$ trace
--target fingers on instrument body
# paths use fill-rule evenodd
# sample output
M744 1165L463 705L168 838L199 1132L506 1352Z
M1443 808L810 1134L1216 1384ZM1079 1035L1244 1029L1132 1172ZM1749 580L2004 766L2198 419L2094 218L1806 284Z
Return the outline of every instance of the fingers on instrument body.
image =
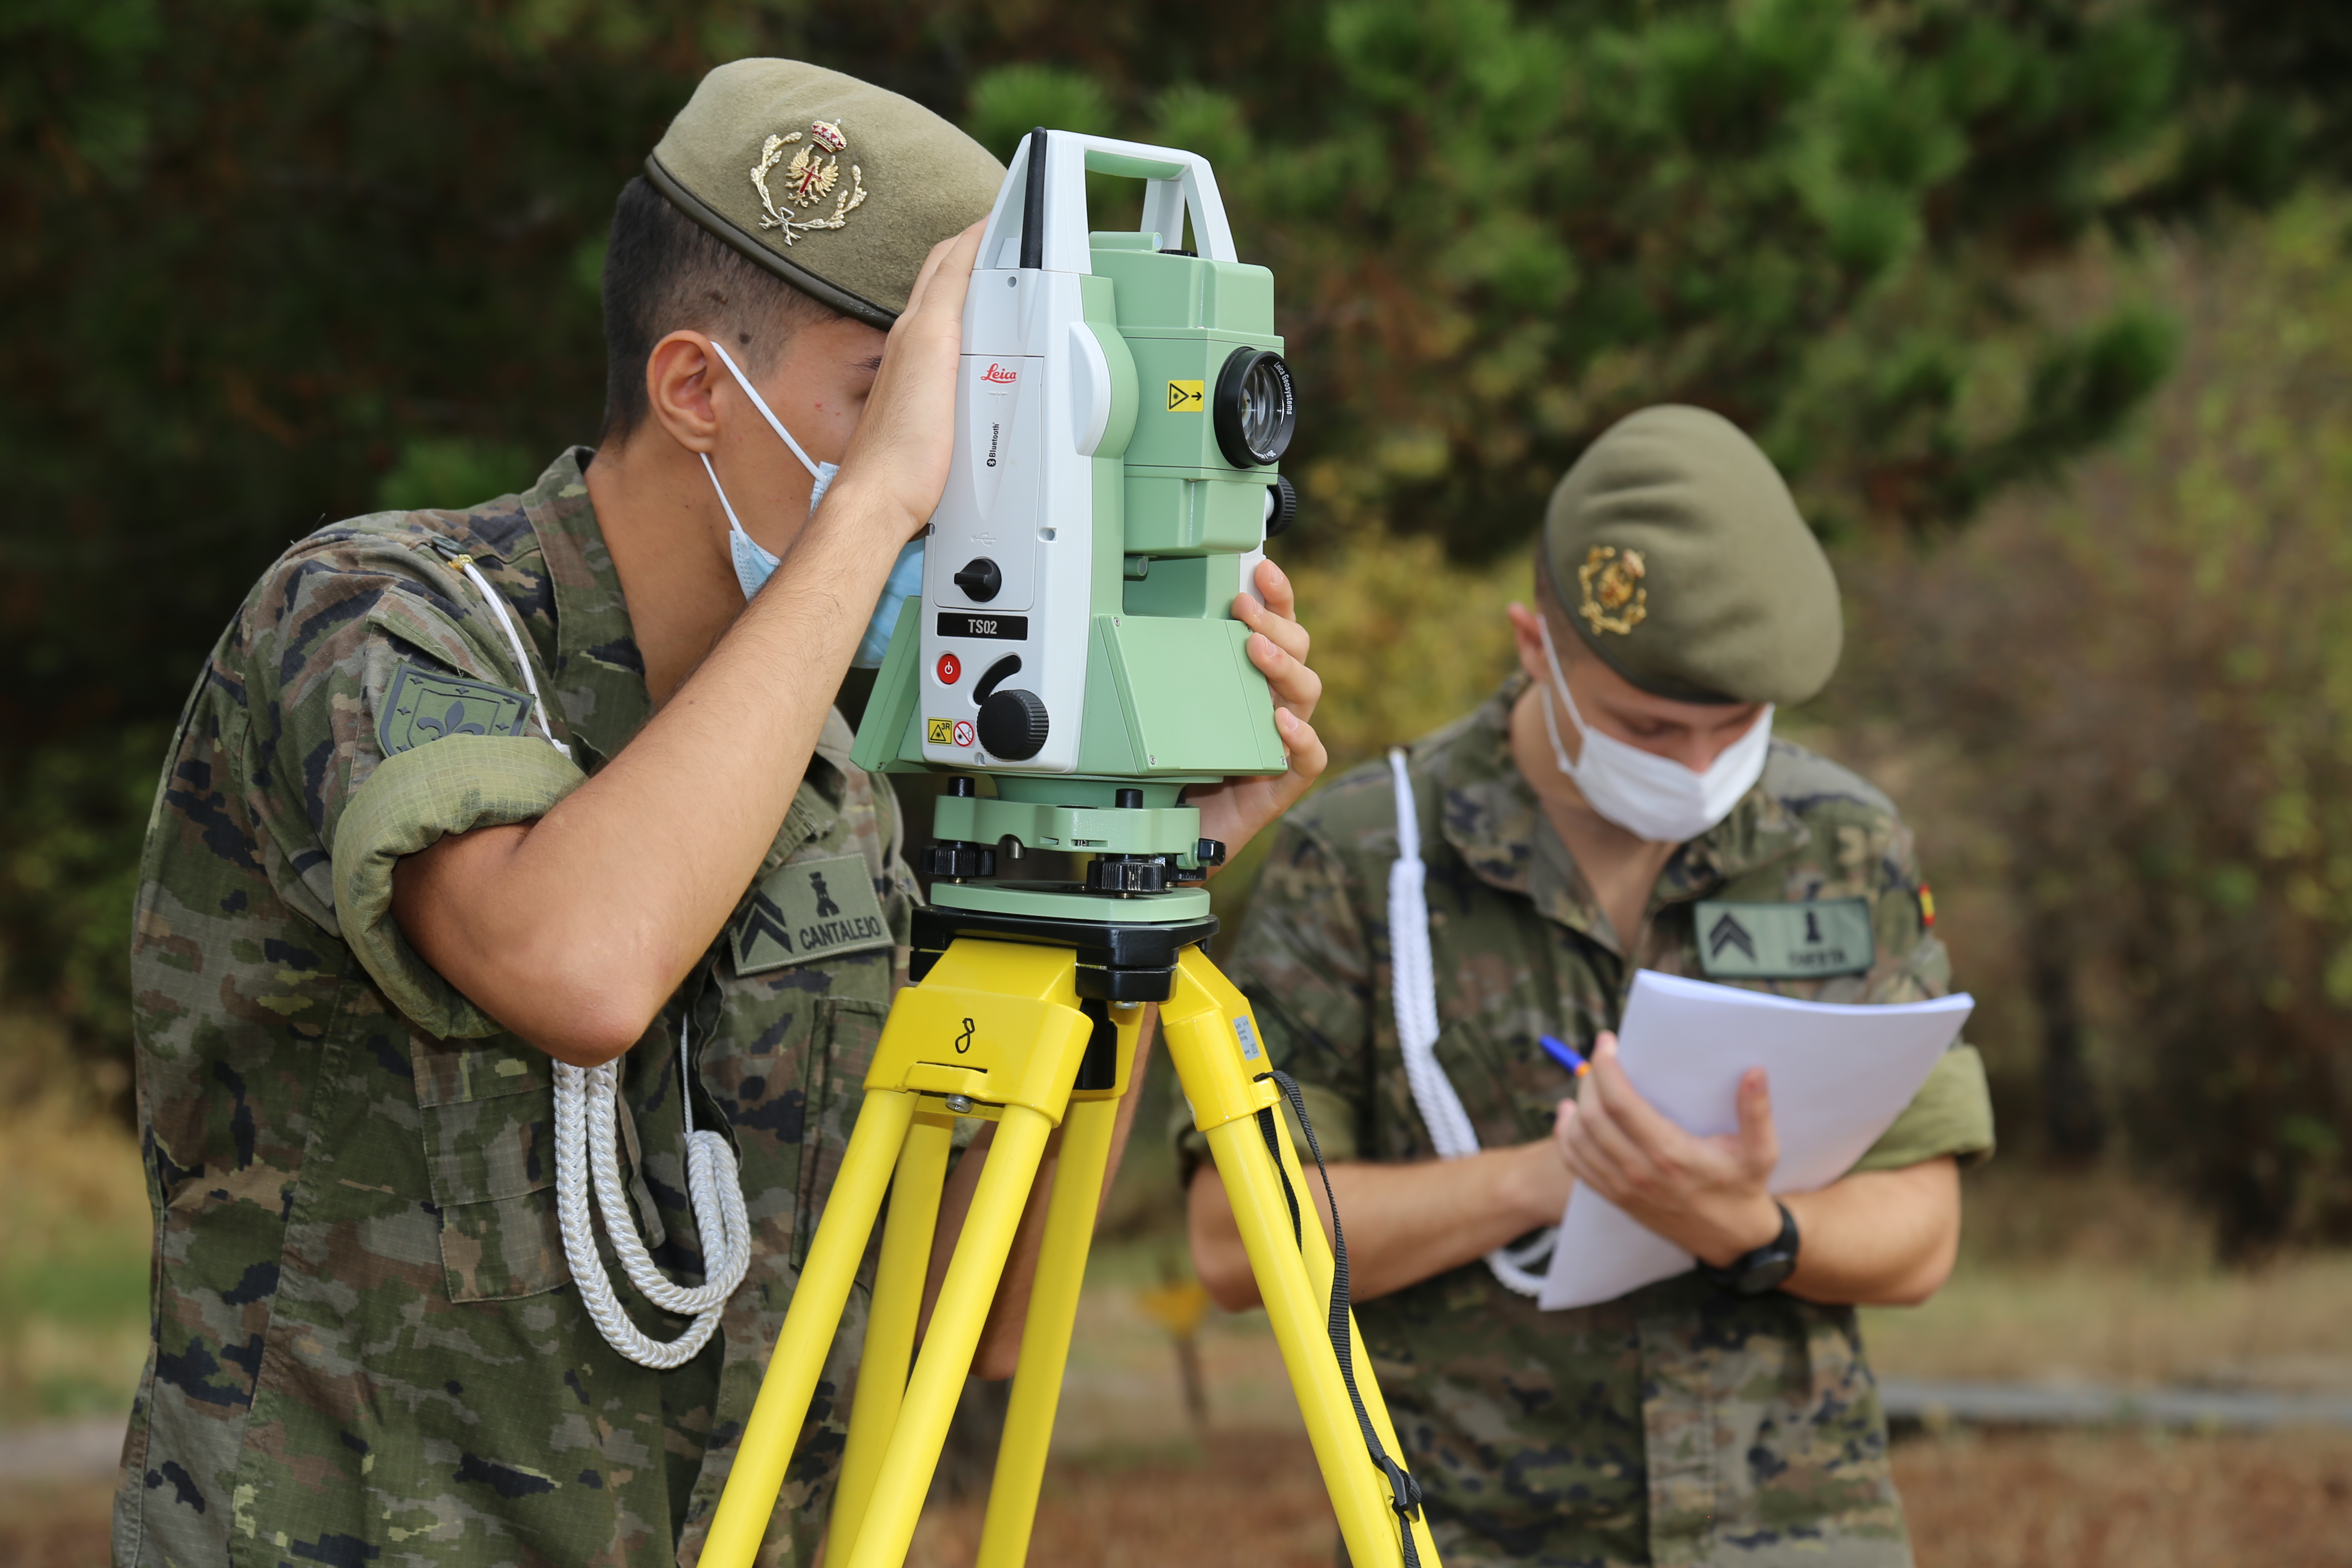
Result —
M933 280L950 270L968 275L979 247L985 220L980 220L955 236L939 242L931 247L909 293L908 304L899 318L901 321L919 317L927 305L934 303L929 295ZM959 298L957 318L959 337L961 331L961 302Z

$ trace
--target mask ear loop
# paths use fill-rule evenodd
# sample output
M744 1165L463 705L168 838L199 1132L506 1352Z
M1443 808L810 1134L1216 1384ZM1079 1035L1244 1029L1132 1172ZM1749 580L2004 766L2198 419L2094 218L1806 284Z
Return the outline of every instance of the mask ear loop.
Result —
M775 433L786 445L814 478L820 477L820 468L791 434L722 346L711 339L710 347Z
M1576 777L1579 764L1570 759L1564 748L1553 710L1552 685L1557 687L1582 743L1589 742L1589 727L1585 724L1568 688L1549 632L1548 621L1538 611L1539 634L1552 678L1552 684L1544 690L1544 717L1548 734L1559 772L1572 779Z

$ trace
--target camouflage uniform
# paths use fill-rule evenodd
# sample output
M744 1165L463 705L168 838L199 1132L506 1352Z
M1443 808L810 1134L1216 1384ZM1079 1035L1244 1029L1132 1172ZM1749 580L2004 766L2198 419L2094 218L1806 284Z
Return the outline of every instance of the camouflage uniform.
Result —
M1782 1293L1738 1298L1689 1273L1595 1307L1548 1313L1498 1284L1482 1260L1359 1307L1358 1315L1449 1568L1489 1563L1713 1565L1797 1562L1875 1566L1911 1560L1886 1458L1886 1429L1851 1309L1816 1306ZM1885 797L1849 772L1787 742L1775 742L1762 779L1722 825L1680 849L1662 874L1630 961L1510 756L1507 716L1525 680L1517 677L1477 712L1413 746L1409 765L1422 826L1441 1032L1435 1051L1487 1149L1545 1137L1571 1080L1536 1047L1541 1032L1586 1047L1617 1023L1636 967L1709 978L1693 921L1700 900L1750 906L1864 899L1875 948L1866 971L1830 980L1734 982L1822 1001L1900 1003L1946 992L1946 950L1925 928L1911 838ZM1279 1063L1299 1078L1328 1157L1405 1163L1435 1157L1406 1079L1391 1009L1386 889L1398 843L1390 771L1379 763L1346 773L1289 816L1271 848L1231 963ZM1992 1142L1980 1061L1960 1046L1858 1169L1896 1168L1943 1154L1982 1155Z
M134 932L140 1103L157 1232L152 1350L129 1434L113 1543L118 1564L614 1564L695 1559L842 1150L899 965L913 896L892 796L847 761L851 735L836 713L738 915L624 1061L631 1185L644 1234L671 1277L698 1283L701 1251L685 1194L678 1073L680 1027L691 1042L698 1125L728 1129L740 1160L754 1254L711 1346L676 1373L650 1372L608 1348L572 1289L556 1221L550 1058L485 1017L409 951L389 914L391 864L448 832L536 818L623 748L651 713L642 661L574 448L527 491L466 510L375 515L320 529L271 567L218 644L186 710L150 826ZM866 1305L856 1294L761 1561L805 1563L835 1467ZM446 559L467 552L518 621L566 760L542 737L512 653L482 596ZM683 1322L651 1309L611 1266L618 1296L644 1329L667 1339Z

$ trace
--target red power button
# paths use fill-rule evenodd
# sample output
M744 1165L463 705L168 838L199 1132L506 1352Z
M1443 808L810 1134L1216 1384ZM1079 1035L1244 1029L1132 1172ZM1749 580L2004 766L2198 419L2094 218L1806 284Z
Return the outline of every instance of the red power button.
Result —
M961 674L961 664L956 656L950 653L941 655L936 667L940 684L951 686L957 682Z

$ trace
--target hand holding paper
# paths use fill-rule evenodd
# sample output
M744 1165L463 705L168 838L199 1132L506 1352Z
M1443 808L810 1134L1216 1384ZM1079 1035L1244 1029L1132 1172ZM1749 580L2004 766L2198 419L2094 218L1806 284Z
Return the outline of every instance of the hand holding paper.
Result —
M1620 1035L1619 1059L1633 1088L1657 1114L1700 1139L1738 1134L1740 1079L1753 1067L1769 1072L1777 1151L1748 1139L1748 1155L1771 1162L1766 1189L1774 1194L1811 1191L1836 1180L1894 1123L1959 1031L1973 1005L1966 995L1901 1006L1851 1006L1814 1004L1644 972L1637 976ZM1645 1227L1598 1194L1580 1184L1568 1205L1540 1304L1555 1309L1607 1300L1692 1267L1692 1254ZM1719 1178L1751 1184L1756 1173L1736 1170L1738 1142L1717 1143L1715 1154L1734 1151Z

